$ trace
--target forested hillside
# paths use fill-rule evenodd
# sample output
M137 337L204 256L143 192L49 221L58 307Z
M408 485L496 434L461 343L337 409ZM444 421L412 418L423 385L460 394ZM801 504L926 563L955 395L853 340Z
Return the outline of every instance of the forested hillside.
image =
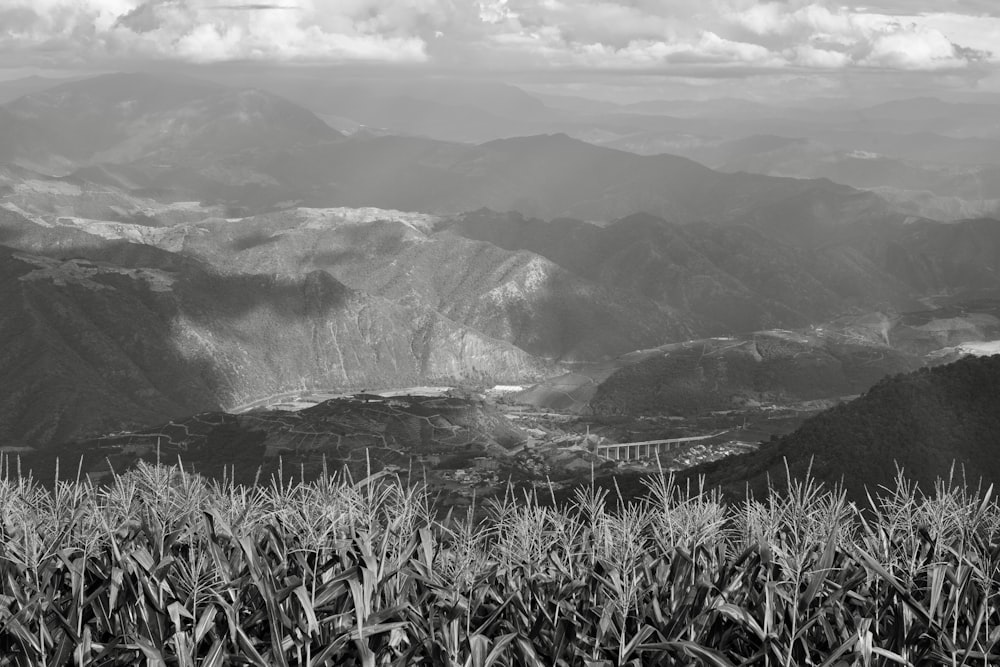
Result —
M937 478L947 477L954 463L972 485L982 478L985 486L1000 480L1000 354L988 357L967 357L952 364L883 379L861 397L814 416L791 435L768 444L755 453L708 466L699 472L707 473L710 480L741 494L746 481L755 492L765 488L768 474L773 481L785 478L784 461L786 457L793 476L802 476L811 465L813 475L824 482L844 482L853 497L863 497L865 487L872 489L881 485L891 485L899 466L924 489L930 489Z

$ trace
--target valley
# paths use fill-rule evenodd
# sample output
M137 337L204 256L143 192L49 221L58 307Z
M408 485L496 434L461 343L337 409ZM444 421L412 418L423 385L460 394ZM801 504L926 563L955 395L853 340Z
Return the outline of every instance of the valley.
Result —
M868 136L849 123L834 137L817 118L810 139L721 136L723 120L697 119L707 108L695 104L670 120L648 105L570 117L517 89L485 86L479 92L517 116L518 133L491 136L489 115L458 141L440 124L412 134L358 129L385 101L363 85L316 90L319 113L297 87L247 88L171 75L111 74L32 90L4 105L0 123L24 140L0 142L1 373L13 389L0 399L0 439L41 474L47 464L83 455L90 473L159 456L180 457L213 476L238 461L243 481L274 473L279 461L309 478L326 465L421 475L454 505L501 492L508 479L526 487L563 487L652 470L698 470L790 438L809 418L859 398L885 378L1000 351L1000 221L989 218L927 218L896 191L921 183L861 178L886 163L844 143ZM576 139L591 122L647 131L650 144ZM694 131L683 157L654 151L656 133ZM732 130L759 132L774 125L762 115ZM965 190L927 185L939 197L965 197ZM352 118L345 134L322 118ZM337 89L360 96L350 105L336 99ZM790 114L789 127L807 128L802 115ZM982 110L961 107L973 126ZM870 171L841 171L861 161Z
M460 508L508 493L510 487L547 493L588 484L592 480L659 470L678 471L757 449L760 442L791 432L809 416L838 401L766 406L686 418L668 417L614 418L558 412L514 402L509 396L496 400L466 389L439 387L429 391L419 388L331 397L327 392L288 394L280 402L233 413L203 413L150 428L112 433L44 449L19 448L15 451L24 470L44 480L59 460L63 476L85 475L98 482L115 470L131 468L140 462L181 462L193 472L247 484L274 476L314 480L326 470L346 470L357 480L378 472L397 475L409 483L423 484L449 508Z
M798 331L769 329L744 336L692 340L629 353L611 361L573 365L572 371L528 385L465 384L413 387L293 389L230 408L169 421L163 425L84 438L56 447L12 449L27 469L42 477L59 461L79 461L82 472L95 479L138 463L180 460L194 472L248 483L275 475L312 480L327 470L345 469L356 479L385 472L425 486L449 508L471 507L512 488L562 496L589 483L630 485L639 476L660 470L692 475L706 469L717 475L723 462L779 447L813 418L853 401L884 377L946 363L952 356L991 354L1000 341L969 338L997 333L997 302L983 300L960 306L954 304L889 318L876 314L848 317ZM76 467L63 467L64 474L79 474Z

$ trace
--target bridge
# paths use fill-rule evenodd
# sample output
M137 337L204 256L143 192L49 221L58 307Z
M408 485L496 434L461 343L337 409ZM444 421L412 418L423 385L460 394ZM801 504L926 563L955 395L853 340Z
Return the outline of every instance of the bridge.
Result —
M678 448L688 443L712 439L724 435L728 431L720 431L719 433L708 435L625 443L605 444L597 446L596 451L598 455L609 459L620 460L631 460L649 458L663 452Z

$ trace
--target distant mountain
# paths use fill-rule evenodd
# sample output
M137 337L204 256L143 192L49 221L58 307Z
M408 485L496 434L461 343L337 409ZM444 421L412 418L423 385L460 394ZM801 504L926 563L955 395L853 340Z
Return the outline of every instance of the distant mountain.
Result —
M969 103L926 98L898 100L863 108L852 108L829 101L800 108L770 109L741 100L711 100L703 102L654 101L621 107L615 112L589 114L587 122L565 129L570 135L600 145L646 155L668 153L686 157L723 172L749 172L781 177L824 178L853 187L883 192L903 209L918 216L951 220L995 213L1000 194L1000 125L996 122L1000 109L995 100L983 97L984 102ZM928 196L950 199L955 201L928 201Z
M682 118L697 117L727 117L734 115L745 117L775 118L802 112L795 109L786 109L740 98L715 98L706 100L652 100L623 105L621 109L632 113L662 115Z
M607 136L600 133L574 135L596 144L644 155L667 153L683 156L723 172L746 172L781 177L824 179L872 192L891 203L893 209L919 217L948 221L994 214L1000 209L1000 167L997 162L1000 151L1000 139L958 138L934 135L823 131L815 131L812 139L765 135L752 135L731 140L708 137L698 137L682 132L644 132Z
M600 100L576 95L531 91L531 94L550 108L570 113L576 116L613 112L621 109L621 105L613 101Z
M129 425L149 424L206 410L229 408L279 392L311 387L374 387L439 382L481 381L520 382L546 373L547 366L511 344L486 337L421 306L397 303L351 290L321 270L294 279L263 275L219 276L194 260L143 245L105 242L88 246L49 248L47 257L4 248L0 254L0 303L5 304L0 324L0 373L9 384L0 401L0 438L6 444L42 445Z
M179 166L186 160L200 162L215 155L284 149L298 145L339 139L340 135L311 113L276 96L252 89L234 89L187 77L140 74L111 74L64 84L20 98L4 108L22 124L34 130L43 140L15 157L43 163L94 164L142 161Z
M814 477L830 484L844 482L854 499L863 499L865 487L873 491L880 485L892 485L897 465L903 468L908 478L918 483L925 492L932 490L935 479L947 477L953 465L964 467L965 478L974 486L980 478L987 484L1000 482L997 448L1000 429L1000 355L989 357L968 357L951 364L884 379L859 398L814 416L794 433L762 447L759 451L693 470L693 474L707 474L711 484L724 484L741 498L746 482L756 493L765 490L767 475L780 486L785 475L783 461L787 458L792 476L802 476L809 467Z
M722 171L729 172L745 171L776 176L795 176L801 178L826 178L849 186L866 189L883 188L926 191L942 196L962 197L971 201L1000 197L1000 167L991 163L1000 144L996 142L910 136L883 139L881 147L847 149L816 141L769 136L755 136L711 146L676 151ZM902 157L915 146L923 147L924 155ZM911 143L906 149L885 144L903 141Z
M904 228L903 232L885 248L886 269L924 293L937 291L974 293L984 290L995 290L1000 283L1000 219L974 219L945 225L926 222L915 223Z
M478 142L504 137L543 132L562 115L519 88L498 82L437 77L389 78L378 77L337 79L296 76L268 77L256 73L251 77L235 77L235 81L250 86L259 87L288 99L325 118L339 118L363 127L383 129L394 134L421 136L451 141Z
M44 131L40 128L29 123L4 107L0 106L0 163L7 162L12 162L27 155L32 154L35 149L43 140Z
M897 210L916 216L944 222L949 222L974 218L1000 218L1000 198L966 198L955 196L938 195L926 190L914 190L885 187L872 188L873 192L890 203Z
M297 202L312 206L364 206L454 214L485 207L543 218L570 217L604 222L642 211L674 221L761 219L760 209L773 218L784 202L803 202L788 213L796 219L775 221L780 229L812 229L814 223L846 225L861 219L884 218L895 214L883 199L829 182L714 172L686 158L665 155L643 156L595 146L555 133L497 140L474 146L412 137L360 136L347 140L307 109L260 90L231 88L201 80L162 75L116 74L63 84L7 104L0 113L0 136L28 137L0 142L0 159L61 176L85 169L85 179L121 185L164 199L204 201L266 210ZM523 104L526 116L545 112L534 99L503 87L498 94L483 94L507 107ZM471 104L471 92L460 99Z
M510 138L460 149L450 145L385 137L338 147L338 154L316 159L336 159L349 153L364 158L348 162L357 165L354 171L338 170L337 181L349 206L368 205L429 212L458 213L483 207L501 211L519 211L528 216L546 219L572 217L586 220L607 221L642 212L679 222L703 220L728 221L754 219L762 226L793 230L803 227L802 237L812 233L816 224L847 226L859 220L882 219L895 214L879 197L826 181L773 178L750 174L720 174L687 159L667 155L641 156L590 145L562 135ZM795 205L792 219L763 220L765 214L772 218L787 202ZM317 164L314 178L328 171ZM398 174L400 178L390 182L386 176ZM308 182L309 174L302 172L302 180Z
M66 82L66 80L37 76L27 76L22 78L3 81L0 81L0 105L13 101L23 96L39 92Z
M998 136L997 115L1000 105L984 103L951 102L931 97L900 99L861 109L856 112L859 122L885 121L892 122L897 128L902 122L906 127L906 131L936 132L956 136Z
M256 68L247 72L227 72L225 78L217 77L218 81L245 87L258 87L284 97L317 113L337 113L352 107L368 109L373 113L385 113L376 108L378 102L385 103L401 99L447 105L455 109L464 108L487 112L506 119L541 120L554 117L553 110L537 97L516 86L496 81L464 77L434 76L417 75L404 78L397 76L314 76L305 72L295 73L282 72L275 77ZM211 77L213 72L207 71L203 75ZM357 121L365 122L365 118L358 116Z
M749 331L776 326L801 326L852 310L902 306L911 300L906 286L851 247L829 247L815 250L795 248L744 225L675 224L649 215L631 215L603 228L568 218L546 222L516 215L482 211L459 217L451 227L458 233L512 250L530 250L589 280L638 294L674 311L688 313L699 323L701 333L725 333ZM774 223L764 219L762 226Z

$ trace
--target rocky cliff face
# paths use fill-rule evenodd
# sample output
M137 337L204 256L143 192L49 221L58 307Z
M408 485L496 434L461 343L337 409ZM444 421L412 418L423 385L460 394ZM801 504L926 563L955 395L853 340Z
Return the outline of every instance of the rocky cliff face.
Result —
M324 271L315 270L300 279L258 276L234 278L206 277L206 284L185 286L187 307L176 324L176 342L189 358L212 358L222 386L227 387L229 404L239 404L298 387L387 387L427 381L510 381L537 378L545 365L506 342L493 340L419 306L408 306L351 290Z
M506 341L540 357L562 360L599 359L690 335L694 328L690 318L641 294L586 278L536 253L521 249L506 249L489 242L468 238L447 229L438 218L387 211L363 211L348 209L300 209L235 221L209 221L185 236L182 251L233 275L256 269L290 277L314 270L324 270L352 288L405 304L418 305L494 339Z

